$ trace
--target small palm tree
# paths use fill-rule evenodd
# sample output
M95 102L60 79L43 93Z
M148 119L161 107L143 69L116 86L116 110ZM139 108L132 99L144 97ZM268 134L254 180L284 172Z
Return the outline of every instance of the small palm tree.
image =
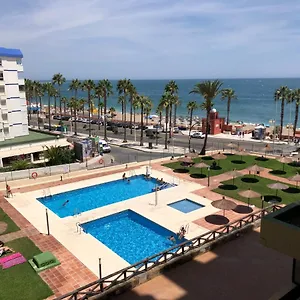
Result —
M43 86L44 91L48 96L48 105L49 121L49 131L51 131L51 99L55 94L55 89L52 84L51 82L46 82L48 83L44 83Z
M61 101L63 105L64 116L65 114L66 116L66 109L68 102L68 100L64 95L61 99Z
M62 74L58 73L53 75L52 81L54 85L57 84L58 86L58 95L60 103L60 117L62 114L62 101L61 90L61 86L66 82L66 78L65 77L64 78Z
M169 104L169 125L170 129L169 134L169 138L173 137L172 136L172 111L174 106L175 113L174 114L176 119L176 117L177 105L179 104L178 95L178 87L177 83L173 80L171 80L165 87L165 92L169 93L170 95L170 100L171 100ZM177 122L175 121L173 125Z
M84 118L85 114L85 109L86 99L81 98L80 100L79 98L80 106L80 110L82 111L82 115Z
M136 87L131 83L129 85L130 104L130 133L133 134L132 122L133 114L133 105L134 99L137 93Z
M162 95L162 96L160 100L159 106L162 110L164 107L165 111L165 149L169 148L168 147L168 126L171 131L171 129L169 126L169 112L171 108L172 102L172 96L170 93L166 92Z
M143 96L144 95L140 95L136 97L138 98L137 99L138 105L140 107L141 111L141 129L140 142L140 146L143 146L143 141L144 127L143 129L144 123L144 109L152 105L152 103L149 97Z
M227 100L227 117L226 122L227 126L229 124L229 120L230 110L231 100L236 99L237 99L237 97L234 90L231 88L221 89L222 100Z
M191 134L192 126L193 114L194 110L198 108L197 102L195 101L189 101L187 105L187 109L190 115L189 133L189 151L191 147Z
M299 110L300 100L300 89L295 89L293 92L293 97L295 104L295 116L294 121L293 134L293 138L295 138L296 132L298 121Z
M83 90L87 91L87 98L89 110L89 137L91 137L91 94L94 89L95 89L95 85L94 81L89 79L90 80L85 80L82 85Z
M282 102L281 103L281 108L280 125L279 138L281 141L282 137L283 126L284 112L284 106L286 102L287 100L288 102L288 98L290 91L290 89L286 86L281 86L280 88L276 90L274 94L274 98L275 102L278 101Z
M28 124L30 127L31 113L31 106L33 95L33 82L29 79L25 79L25 90L26 98L27 104L26 102L28 109L27 107L28 115Z
M81 101L75 98L76 97L71 97L68 103L68 105L73 113L74 115L74 122L75 128L74 132L76 136L77 134L77 124L76 119L77 121L78 111L82 108L82 104Z
M215 81L207 81L201 82L195 85L192 91L189 93L201 95L204 99L204 102L200 105L201 109L205 110L206 112L206 126L205 130L206 132L203 147L200 153L200 155L205 155L206 149L207 141L209 130L209 116L210 112L213 107L213 101L216 96L220 93L220 89L223 83L218 80L213 80Z
M148 125L149 118L152 108L153 104L149 98L150 102L149 100L144 107L144 111L146 116L146 125Z
M99 86L101 86L102 97L104 101L103 100L104 110L104 138L107 142L107 101L110 96L113 95L113 88L111 83L108 79L104 79L100 81Z

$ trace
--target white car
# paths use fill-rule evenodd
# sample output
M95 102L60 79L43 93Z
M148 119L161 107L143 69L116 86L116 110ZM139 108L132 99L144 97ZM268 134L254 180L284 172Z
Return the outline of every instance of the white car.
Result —
M205 138L205 134L202 132L195 132L191 134L191 138L197 138L204 139Z
M99 144L103 145L102 146L103 153L109 153L111 152L111 148L108 143L104 140L99 140Z

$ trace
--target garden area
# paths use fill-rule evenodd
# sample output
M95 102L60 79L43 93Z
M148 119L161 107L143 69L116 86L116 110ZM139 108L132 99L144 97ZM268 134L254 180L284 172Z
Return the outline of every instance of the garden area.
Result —
M283 163L276 159L270 159L260 156L244 155L225 153L224 158L222 159L215 159L211 156L208 156L192 158L191 163L186 163L178 160L170 163L164 164L164 166L172 169L176 173L185 173L189 174L193 178L203 178L207 177L209 172L210 177L234 170L242 170L254 165L257 165L263 168L271 169L270 173L276 176L287 178L291 177L295 175L300 172L300 163L299 165L295 162ZM290 158L284 158L287 160L291 160ZM200 162L202 165L197 166Z
M0 235L9 233L14 232L20 230L20 229L11 219L0 207Z
M0 290L0 299L11 300L26 300L30 299L35 300L45 299L53 294L53 293L49 287L33 269L27 261L25 263L17 265L7 269L0 268L1 287ZM16 252L20 252L24 256L26 260L31 259L35 255L41 253L41 252L30 239L25 237L5 243L5 246L9 247Z

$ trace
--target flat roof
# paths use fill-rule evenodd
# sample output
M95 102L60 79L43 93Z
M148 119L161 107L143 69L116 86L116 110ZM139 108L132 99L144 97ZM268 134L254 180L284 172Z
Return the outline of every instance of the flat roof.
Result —
M23 55L20 49L7 48L1 47L0 48L0 57L10 57L23 58Z

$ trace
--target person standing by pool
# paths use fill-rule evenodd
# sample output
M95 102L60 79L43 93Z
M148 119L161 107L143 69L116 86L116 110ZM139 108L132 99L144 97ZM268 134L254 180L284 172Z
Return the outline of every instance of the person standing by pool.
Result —
M63 203L62 207L65 207L69 202L69 200L67 200Z
M10 186L7 184L6 185L6 191L7 197L13 196Z
M124 180L128 179L126 177L126 173L123 173L122 178Z

